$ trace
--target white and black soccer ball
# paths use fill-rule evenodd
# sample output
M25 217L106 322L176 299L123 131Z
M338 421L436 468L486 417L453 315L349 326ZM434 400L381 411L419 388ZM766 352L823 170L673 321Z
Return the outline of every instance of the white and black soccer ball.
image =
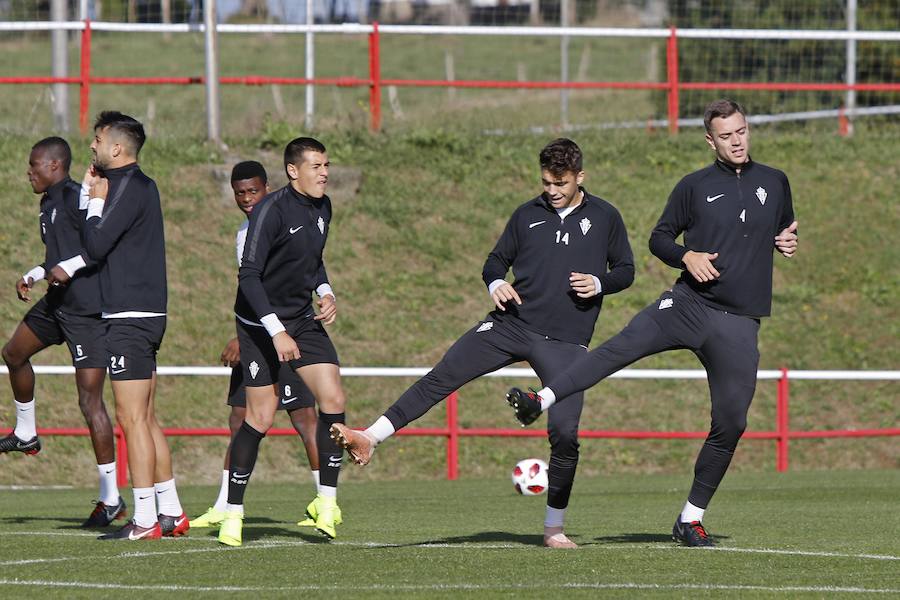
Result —
M522 495L529 496L541 495L547 491L549 483L548 478L548 467L547 463L540 459L534 458L530 458L518 462L514 468L512 474L512 481L517 492Z

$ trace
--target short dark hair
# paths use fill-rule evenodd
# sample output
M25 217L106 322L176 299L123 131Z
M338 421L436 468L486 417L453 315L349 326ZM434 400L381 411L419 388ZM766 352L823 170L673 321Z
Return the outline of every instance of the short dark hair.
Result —
M552 174L558 176L567 172L578 173L583 170L583 157L582 152L578 145L572 140L565 138L558 138L545 146L541 151L539 156L541 169L548 171Z
M70 147L66 140L57 136L52 136L40 140L32 146L32 151L39 150L43 151L47 157L59 161L62 165L64 171L68 173L70 168L72 156Z
M139 121L132 117L117 111L102 111L96 119L94 126L95 131L107 128L125 137L129 143L131 154L135 157L137 157L146 139L146 137L143 126Z
M746 112L743 106L737 102L729 99L719 99L709 104L706 109L704 115L704 125L707 133L712 133L711 123L716 118L726 118L738 113L746 117Z
M287 144L284 153L284 164L286 169L288 164L297 164L302 161L304 152L310 151L324 153L326 152L326 148L322 143L315 139L310 137L298 137Z
M268 183L267 174L262 164L256 161L244 161L234 165L231 175L231 182L250 179L258 176L263 183Z

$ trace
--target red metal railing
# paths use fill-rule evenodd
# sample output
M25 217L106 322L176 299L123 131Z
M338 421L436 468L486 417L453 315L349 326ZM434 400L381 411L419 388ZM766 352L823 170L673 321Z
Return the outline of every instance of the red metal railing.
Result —
M789 443L791 439L879 437L900 436L900 428L879 428L867 429L792 431L789 427L789 370L783 367L777 385L775 430L769 431L748 431L743 434L743 439L774 440L776 444L776 470L782 473L789 468ZM447 439L446 458L446 476L449 481L458 479L459 445L461 437L547 437L547 430L539 429L505 428L460 428L458 421L458 393L454 392L446 400L446 426L439 428L423 428L409 427L398 431L396 435L424 437L443 437ZM709 433L703 431L640 431L618 430L580 430L579 437L583 439L705 439ZM116 425L114 432L116 437L118 485L125 486L128 480L128 450L122 430ZM164 433L168 436L200 437L205 436L231 436L228 428L163 428ZM90 436L88 428L39 428L37 434L47 436ZM267 436L294 436L297 432L288 428L273 428L268 431ZM8 434L11 430L2 430L3 435Z
M859 83L851 85L843 83L733 82L681 82L678 77L678 30L672 26L667 41L667 80L663 82L626 82L604 81L585 82L478 80L383 79L381 74L380 33L377 21L368 36L369 78L342 77L334 78L303 78L256 76L242 76L220 77L220 83L228 85L329 85L343 87L369 87L370 126L375 132L381 129L381 90L383 86L499 89L586 89L663 90L667 92L667 113L670 133L678 133L679 90L755 90L780 91L900 91L900 82L888 83ZM103 77L91 75L91 51L92 30L90 20L85 20L81 35L80 76L60 78L42 76L38 77L0 77L0 84L47 84L60 83L80 85L79 124L82 134L87 132L91 85L191 85L204 83L203 76L160 77ZM844 132L844 121L839 125Z

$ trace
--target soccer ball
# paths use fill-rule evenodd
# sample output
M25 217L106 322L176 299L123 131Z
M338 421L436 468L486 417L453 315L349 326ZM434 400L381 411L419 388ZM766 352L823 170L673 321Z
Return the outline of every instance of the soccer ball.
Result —
M542 460L535 458L530 458L518 462L512 472L512 481L517 492L526 496L533 496L542 494L546 492L549 484L548 477L548 465Z

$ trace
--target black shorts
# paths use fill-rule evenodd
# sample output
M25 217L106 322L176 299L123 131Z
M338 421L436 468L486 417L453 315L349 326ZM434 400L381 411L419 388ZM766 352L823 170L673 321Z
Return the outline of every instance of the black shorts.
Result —
M110 379L115 381L130 380L143 380L150 379L156 370L156 354L161 344L166 328L166 317L121 318L106 319L106 347Z
M271 338L263 325L250 325L236 318L236 325L241 354L245 384L250 387L262 387L275 383L281 366ZM325 363L339 365L337 353L322 323L309 318L283 322L287 332L296 341L300 351L301 357L288 363L291 369L296 369L307 365Z
M282 363L278 374L279 396L278 409L290 411L301 408L315 407L315 400L312 393L298 376L286 363ZM239 364L232 368L227 402L228 406L246 407L246 398L243 366Z
M41 342L48 346L66 343L72 357L72 364L76 369L91 368L104 368L108 363L104 340L105 332L105 324L99 315L74 315L51 307L44 296L26 313L23 320Z

